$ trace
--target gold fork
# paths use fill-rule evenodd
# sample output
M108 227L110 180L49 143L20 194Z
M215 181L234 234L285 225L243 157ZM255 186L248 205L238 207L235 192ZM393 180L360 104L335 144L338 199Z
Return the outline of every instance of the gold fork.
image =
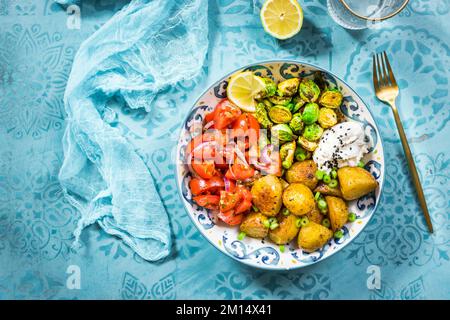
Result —
M415 188L430 232L433 233L433 227L422 188L414 161L398 112L395 102L399 93L399 89L393 74L386 52L373 55L373 81L376 95L378 99L390 106L393 112L395 121L401 141L406 157Z

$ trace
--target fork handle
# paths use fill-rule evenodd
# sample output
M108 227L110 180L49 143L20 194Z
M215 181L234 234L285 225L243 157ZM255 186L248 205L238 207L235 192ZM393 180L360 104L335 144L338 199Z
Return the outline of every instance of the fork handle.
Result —
M433 228L430 216L421 184L419 178L413 157L402 125L395 103L392 103L391 107L393 111L394 117L403 148L404 150L412 178L419 200L422 209L425 217L426 222L428 226L430 233L433 233Z

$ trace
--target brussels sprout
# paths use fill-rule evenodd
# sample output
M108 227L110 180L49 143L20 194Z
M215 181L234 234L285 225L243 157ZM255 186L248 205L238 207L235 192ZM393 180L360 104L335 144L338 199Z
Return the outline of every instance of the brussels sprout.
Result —
M302 100L299 96L295 96L292 101L293 104L294 102L294 108L292 110L293 113L297 112L305 103L306 102Z
M275 105L282 105L286 106L287 104L291 102L292 98L293 97L282 97L277 95L273 95L275 96L268 97L268 100Z
M334 110L324 107L319 110L319 116L318 121L320 125L324 128L329 128L333 126L337 123L337 116Z
M296 143L297 142L293 141L292 142L286 143L281 146L280 151L280 155L282 162L282 166L284 169L288 169L292 166L294 158L294 154L296 149Z
M290 104L289 102L286 106L291 112L292 114L295 106L292 102Z
M302 119L305 124L311 124L317 121L319 116L319 106L315 103L307 103L304 108L302 115Z
M299 88L299 92L300 98L306 102L314 102L318 99L320 94L320 90L316 83L312 80L307 79L309 80L304 80L300 83Z
M303 137L299 137L298 140L298 142L300 145L302 147L308 151L314 152L313 151L317 148L318 144L315 142L309 141Z
M276 144L279 140L280 143L289 142L295 139L295 137L292 131L288 125L284 124L280 124L273 126L271 129L271 135L272 143Z
M308 125L305 128L303 133L303 137L309 141L315 141L319 139L322 135L324 130L323 129L319 124L315 123L314 124Z
M255 95L255 99L259 100L260 99L261 99L275 95L277 88L277 87L273 80L269 78L260 78L264 81L265 85L265 89L260 92L259 92Z
M342 105L343 96L341 92L337 89L335 88L333 89L328 89L323 92L319 100L319 104L320 104L325 107L332 108L338 108Z
M273 124L270 120L267 114L267 112L263 103L258 103L256 107L255 116L257 120L261 125L264 128L270 128Z
M292 129L295 134L300 134L303 128L303 126L302 115L299 113L295 113L297 114L294 114L290 122L289 123L290 128Z
M271 120L275 123L285 123L289 122L292 118L292 115L290 111L286 106L280 105L274 105L269 111L269 116Z
M265 106L266 110L270 110L270 109L273 105L268 99L264 99L263 102L263 103Z
M292 79L285 80L279 83L278 86L278 92L280 96L293 96L297 91L299 86L300 80L297 78L290 78Z

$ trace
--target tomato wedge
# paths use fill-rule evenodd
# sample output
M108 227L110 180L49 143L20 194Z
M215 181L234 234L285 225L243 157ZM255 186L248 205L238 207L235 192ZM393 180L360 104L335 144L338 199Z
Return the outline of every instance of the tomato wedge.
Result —
M214 111L214 127L217 129L224 129L231 124L241 115L241 111L239 107L238 107L232 103L227 99L224 99L219 102Z
M226 172L225 177L229 179L236 180L245 180L254 176L255 170L251 167L248 165L237 162L237 163L233 164L230 169Z
M237 133L242 135L243 134L246 136L255 135L258 139L259 135L260 126L256 118L252 115L248 113L244 113L239 116L233 124L233 125L232 129L236 131Z
M252 206L252 195L250 191L246 188L243 186L238 186L236 192L238 195L240 199L238 204L235 208L235 213L237 214L245 212L249 210Z
M194 160L191 165L193 170L202 178L207 179L209 179L218 174L215 167L214 161L210 160L207 160L203 162L199 163L198 162Z
M226 212L231 210L235 207L239 200L239 196L233 192L227 191L221 191L220 194L220 204L219 202L220 207L219 208L221 212Z
M219 205L220 199L221 198L217 195L198 195L200 196L193 197L193 200L200 206L209 209L213 210L217 210Z
M208 192L211 193L216 193L220 190L224 188L224 181L222 177L218 176L215 176L210 179L203 179L195 178L190 180L189 185L191 191L194 196L197 195Z
M243 219L243 214L236 214L233 209L225 212L219 212L218 216L221 220L229 225L240 225Z

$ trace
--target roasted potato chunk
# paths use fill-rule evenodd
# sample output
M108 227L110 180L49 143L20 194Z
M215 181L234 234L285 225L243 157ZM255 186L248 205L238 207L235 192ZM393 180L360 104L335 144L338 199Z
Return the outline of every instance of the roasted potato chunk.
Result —
M301 228L299 233L298 240L298 246L307 252L312 252L322 247L330 240L334 233L329 229L321 225L314 222L310 221L307 225Z
M317 207L317 205L313 210L305 215L308 217L309 221L315 222L316 223L321 224L324 217Z
M324 183L319 183L317 187L314 190L314 192L319 192L323 195L327 195L339 197L343 197L342 196L341 190L337 187L331 187Z
M344 200L340 198L331 196L326 196L325 199L327 203L329 216L332 230L335 231L340 229L344 226L348 219L348 208Z
M314 197L311 190L305 185L300 183L292 183L284 190L283 195L283 203L286 208L292 213L299 216L304 215L312 211L316 206L315 202Z
M280 181L282 185L283 190L287 188L289 185L289 183L285 180L281 178L280 177Z
M317 170L317 166L313 160L304 160L306 161L298 162L294 163L287 171L285 175L288 183L301 183L305 185L311 189L313 189L317 186L318 180L315 174Z
M252 212L246 216L240 226L241 231L246 233L247 236L255 238L263 238L267 236L269 229L264 225L268 223L268 217L258 212Z
M270 216L276 216L281 209L283 188L281 183L279 179L275 176L271 175L267 175L255 181L252 187L251 191L253 199L253 203L259 210L263 214Z
M287 216L281 215L278 218L279 226L273 230L269 230L269 238L275 243L280 245L288 243L294 239L298 233L299 229L296 225L297 218L295 215L291 214Z
M337 170L338 178L342 195L345 200L352 200L357 199L369 193L377 188L378 183L375 179L369 172L362 168L358 167L344 167Z

